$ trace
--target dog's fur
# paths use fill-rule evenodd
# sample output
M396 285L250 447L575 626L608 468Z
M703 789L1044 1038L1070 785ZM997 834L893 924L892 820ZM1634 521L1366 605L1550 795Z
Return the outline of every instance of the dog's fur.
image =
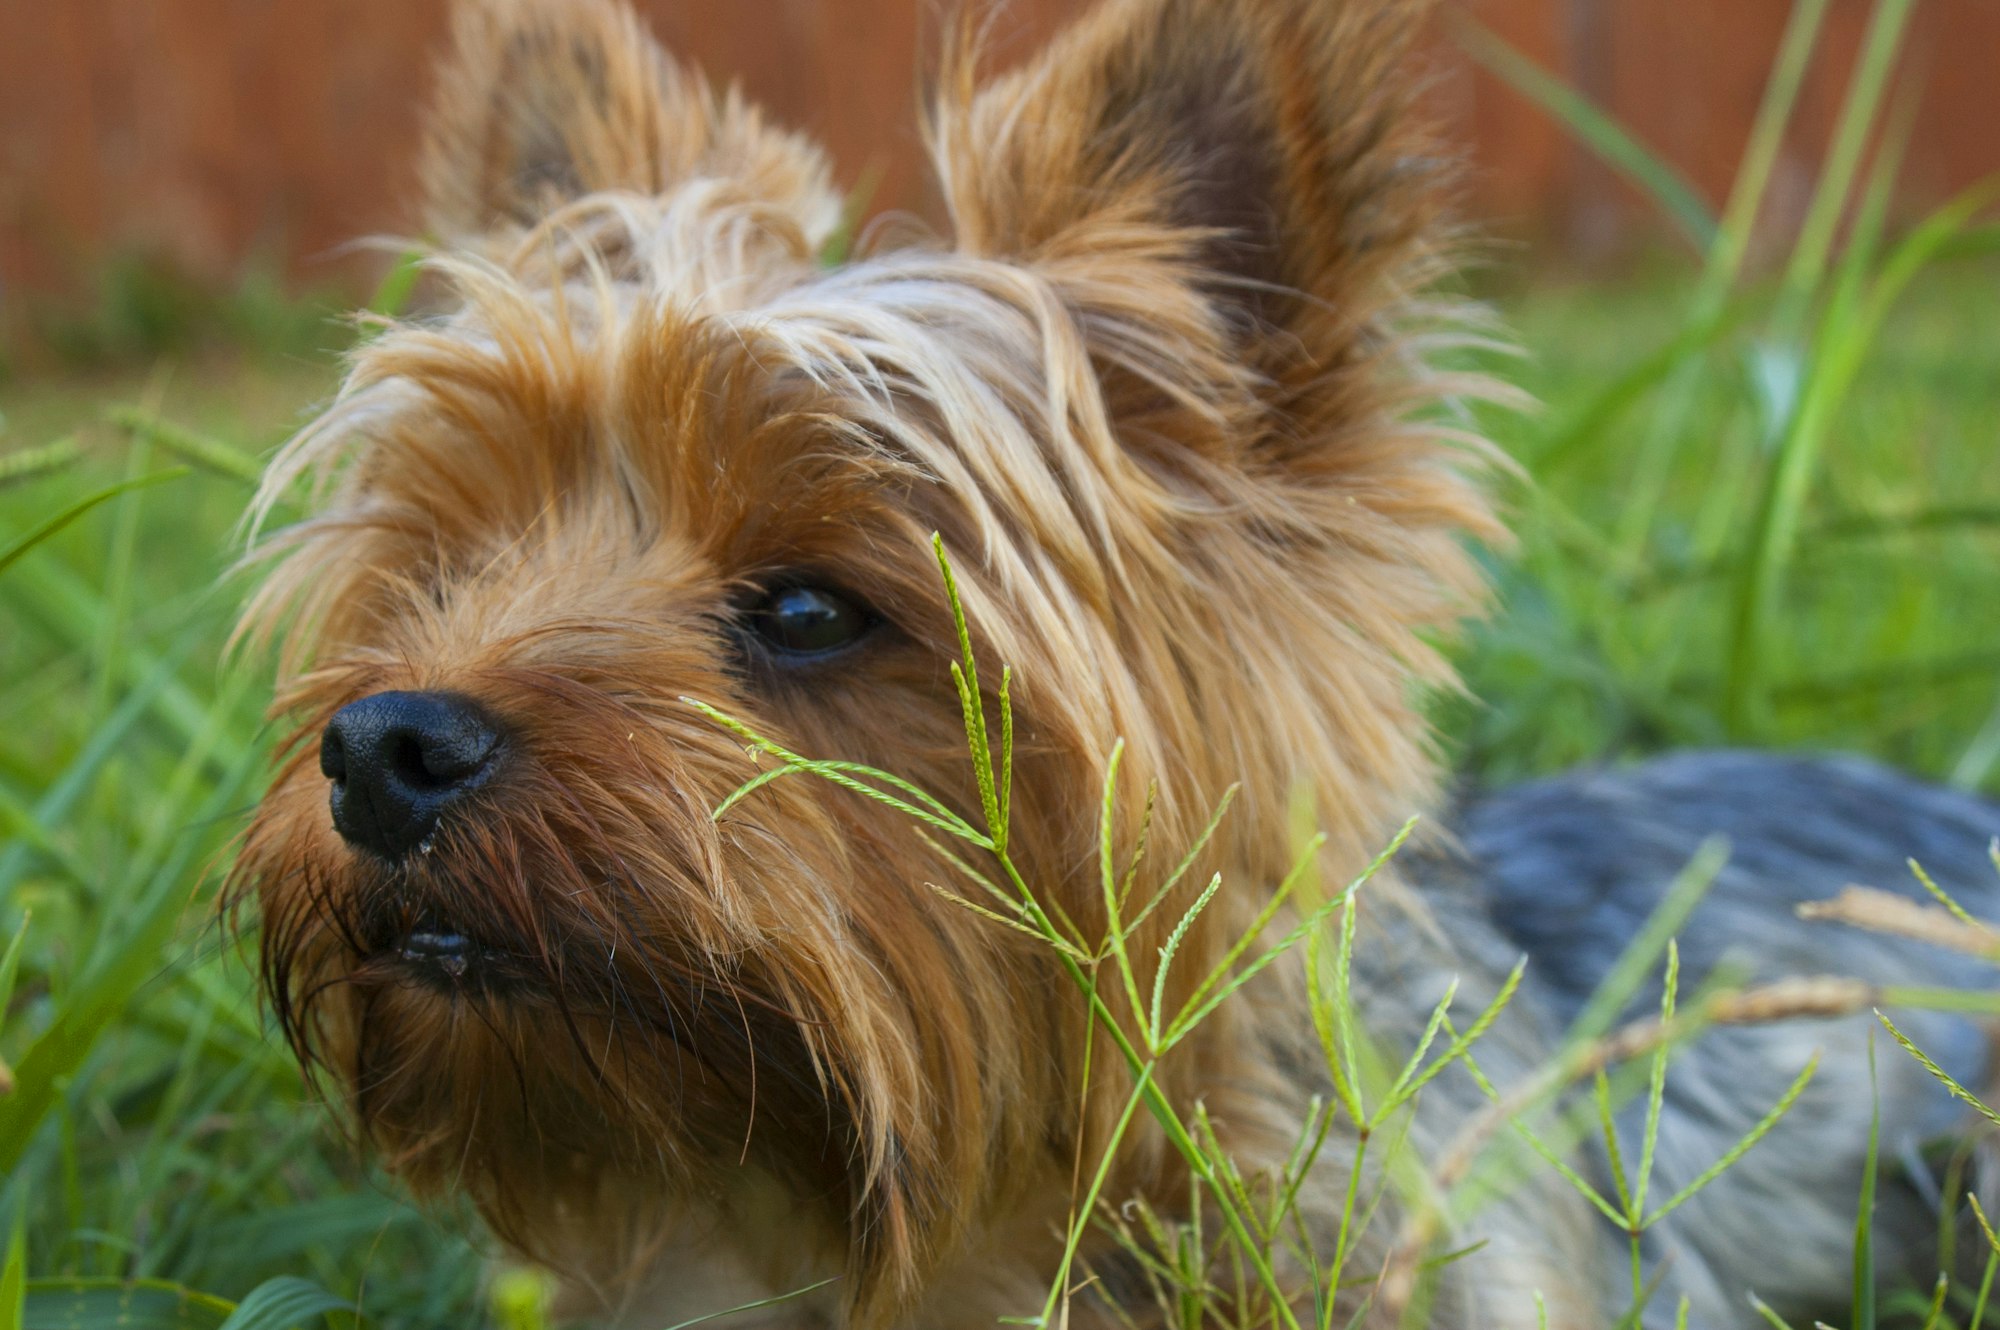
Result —
M1094 1161L1131 1087L1100 1042L1085 1083L1086 1013L1046 948L939 896L963 875L901 813L814 779L776 781L716 820L715 807L754 771L739 742L679 699L704 698L800 752L882 765L966 810L979 807L947 665L957 647L928 537L943 533L982 660L1012 664L1018 726L1011 852L1035 887L1093 937L1105 922L1096 871L1099 796L1114 735L1126 743L1111 839L1129 854L1152 782L1151 842L1178 855L1230 784L1245 790L1196 868L1224 886L1181 943L1168 1009L1252 922L1295 855L1300 802L1327 834L1321 874L1351 877L1410 813L1442 807L1421 696L1451 682L1436 643L1482 596L1467 542L1500 534L1481 482L1490 453L1448 406L1492 387L1430 364L1464 322L1433 292L1449 261L1449 161L1412 107L1415 6L1396 0L1109 0L1028 67L980 86L969 37L948 53L929 130L949 233L881 235L838 268L817 261L842 214L820 152L674 64L609 0L493 0L464 6L432 121L425 181L447 312L386 324L356 354L342 395L273 465L264 504L317 476L317 515L283 532L250 623L283 636L280 707L294 734L241 853L234 882L260 902L268 994L300 1057L333 1073L365 1136L419 1193L466 1192L507 1245L560 1271L575 1310L653 1326L840 1276L835 1284L731 1324L965 1328L1036 1310L1055 1268L1077 1160ZM1788 922L1789 901L1917 852L1973 899L1993 810L1871 772L1725 757L1474 801L1461 850L1439 839L1367 890L1356 992L1379 1038L1408 1044L1452 975L1475 1006L1526 949L1533 989L1479 1050L1490 1076L1516 1081L1704 832L1728 830L1740 853L1685 954L1705 970L1733 931L1779 972L1914 959ZM1742 1034L1677 1081L1659 1152L1667 1186L1692 1175L1771 1102L1813 1041L1837 1045L1834 1072L1652 1255L1702 1325L1743 1324L1746 1285L1807 1299L1839 1289L1868 1110L1857 1024ZM329 823L317 738L338 707L388 688L470 696L506 730L506 769L395 868L347 848ZM1221 1007L1160 1069L1168 1098L1204 1110L1246 1174L1280 1164L1323 1082L1295 953ZM1438 1325L1523 1325L1608 1325L1620 1247L1558 1179L1538 1176L1450 1241L1488 1245L1447 1268L1430 1313ZM804 574L863 598L884 622L855 649L810 666L765 659L736 622L756 589ZM1143 1113L1121 1147L1104 1195L1187 1215L1187 1166ZM1099 1231L1081 1255L1099 1281L1070 1304L1073 1326L1158 1318L1142 1271ZM502 958L456 991L410 982L395 940L442 917ZM1817 805L1772 837L1768 801L1863 782L1876 839L1835 852ZM1419 1156L1453 1137L1483 1100L1458 1072L1428 1087L1409 1142ZM1328 1148L1299 1200L1319 1240L1335 1231L1352 1150ZM1915 1127L1928 1080L1898 1053L1881 1067L1886 1121ZM1922 1026L1954 1070L1977 1077L1984 1051L1946 1021ZM1400 1221L1392 1194L1348 1269L1379 1271ZM1178 910L1159 911L1131 944L1153 959Z

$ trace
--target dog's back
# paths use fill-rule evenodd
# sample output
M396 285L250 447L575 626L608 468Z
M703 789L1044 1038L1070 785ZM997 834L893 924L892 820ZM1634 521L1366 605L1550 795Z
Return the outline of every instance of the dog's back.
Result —
M1573 1020L1662 901L1662 892L1710 840L1728 857L1677 936L1684 994L1723 969L1745 982L1830 974L1881 985L1974 989L1992 984L1991 965L1926 942L1800 917L1799 906L1830 899L1855 883L1929 901L1911 861L1977 918L2000 918L2000 866L1989 858L2000 806L1859 760L1716 751L1677 754L1626 770L1587 770L1474 798L1456 825L1498 929L1530 956L1530 983L1561 1024ZM1780 1306L1844 1305L1872 1114L1880 1106L1880 1151L1888 1166L1875 1233L1883 1269L1930 1279L1939 1187L1920 1149L1962 1126L1971 1112L1893 1042L1872 1016L1714 1029L1676 1056L1668 1079L1656 1160L1655 1195L1669 1197L1721 1157L1767 1112L1815 1053L1819 1070L1798 1102L1770 1135L1648 1238L1664 1279L1652 1305L1668 1324L1679 1293L1688 1294L1699 1325L1756 1324L1744 1289ZM1897 1007L1885 993L1888 1017L1960 1084L1979 1092L1993 1080L1988 1031L1967 1020ZM1644 1102L1629 1103L1620 1124L1624 1141L1641 1141ZM1658 1005L1658 977L1635 1001L1635 1016Z

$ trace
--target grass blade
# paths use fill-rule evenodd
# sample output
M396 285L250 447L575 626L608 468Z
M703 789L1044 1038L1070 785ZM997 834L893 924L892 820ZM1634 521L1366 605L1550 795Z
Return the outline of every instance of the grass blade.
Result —
M96 491L70 504L4 548L0 548L0 574L4 572L29 551L96 507L121 495L191 474L187 468L177 467L119 482Z
M1826 11L1828 0L1799 0L1794 5L1744 153L1737 170L1714 243L1708 247L1684 327L1686 336L1698 338L1691 352L1671 363L1672 375L1651 416L1631 472L1630 494L1617 525L1618 569L1637 564L1648 543L1675 460L1684 441L1703 363L1697 351L1714 340L1700 335L1729 324L1730 294L1738 278Z
M1681 930L1692 911L1705 896L1729 858L1728 844L1722 837L1712 837L1704 842L1662 895L1661 902L1591 996L1565 1036L1565 1043L1572 1048L1609 1031L1639 988L1657 959Z
M1815 1054L1772 1108L1733 1146L1711 1165L1644 1219L1644 1226L1650 1228L1702 1190L1735 1164L1768 1133L1790 1109L1816 1073L1820 1057Z
M1789 341L1802 332L1812 300L1824 276L1834 237L1875 122L1880 103L1896 61L1913 0L1877 0L1860 55L1855 65L1813 197L1785 272L1775 324L1780 338Z
M233 1309L229 1302L164 1280L66 1279L34 1279L28 1283L25 1330L168 1330L219 1330Z
M264 468L258 460L210 436L164 420L138 406L113 407L105 416L110 423L132 437L158 445L189 463L254 488L261 483Z
M9 1237L5 1263L0 1268L0 1330L23 1330L25 1316L26 1278L25 1214L17 1212Z
M666 1330L688 1330L692 1327L741 1313L783 1304L805 1296L837 1281L838 1276L816 1282L791 1291L679 1322Z
M1460 16L1457 23L1457 40L1473 59L1548 112L1609 164L1650 195L1699 253L1708 251L1716 238L1717 224L1710 209L1687 178L1661 156L1644 146L1610 115L1476 21Z
M1764 655L1782 586L1794 553L1811 480L1816 473L1825 438L1887 314L1912 278L1990 201L2000 184L1990 179L1965 192L1929 216L1893 249L1856 310L1835 312L1826 322L1801 400L1778 449L1754 523L1750 553L1739 565L1728 624L1728 684L1724 698L1726 726L1739 737L1751 733L1760 722L1770 688Z
M1914 1058L1956 1098L1968 1105L1996 1126L2000 1126L2000 1114L1966 1089L1909 1039L1885 1014L1878 1010L1876 1014L1878 1019L1902 1048Z
M218 1330L289 1330L303 1322L336 1310L351 1310L351 1304L309 1281L293 1276L278 1276L260 1285L242 1300Z
M1878 1158L1880 1134L1880 1098L1873 1035L1868 1044L1871 1100L1871 1113L1853 1247L1853 1285L1852 1314L1855 1330L1874 1330L1876 1321L1876 1280L1873 1241L1873 1226L1878 1178Z
M69 467L82 457L82 449L73 436L66 436L37 447L22 449L0 457L0 488L22 483Z

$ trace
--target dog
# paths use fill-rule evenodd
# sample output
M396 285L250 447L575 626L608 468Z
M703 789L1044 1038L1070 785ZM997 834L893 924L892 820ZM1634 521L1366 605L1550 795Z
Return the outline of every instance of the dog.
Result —
M333 403L271 465L260 513L311 480L311 515L273 534L245 631L276 644L285 743L233 869L231 899L256 904L267 999L301 1061L331 1083L362 1137L418 1195L464 1194L508 1249L557 1273L564 1316L647 1327L739 1308L728 1325L950 1330L1043 1312L1076 1327L1268 1323L1606 1327L1631 1313L1628 1263L1642 1263L1646 1324L1755 1325L1748 1293L1796 1310L1841 1300L1876 1102L1884 1160L1965 1124L1942 1085L1894 1047L1870 1064L1868 998L1793 1005L1810 1019L1716 1029L1675 1059L1656 1127L1656 1195L1688 1186L1773 1108L1817 1049L1818 1075L1738 1164L1635 1240L1539 1163L1479 1207L1445 1205L1436 1173L1502 1125L1673 880L1712 836L1731 849L1677 937L1684 983L1840 974L1865 984L1990 982L1978 959L1794 916L1852 880L1900 890L1912 854L1976 913L1995 903L1994 806L1852 761L1698 753L1496 793L1448 794L1423 701L1453 681L1439 644L1486 600L1471 546L1504 536L1491 497L1494 452L1448 408L1495 385L1436 365L1463 313L1438 285L1454 266L1453 158L1418 109L1408 58L1423 12L1402 0L1105 0L1028 65L985 80L971 28L949 41L927 133L949 228L880 230L830 264L844 209L820 151L670 59L613 0L490 0L463 5L429 125L423 187L441 308L373 329ZM1379 1144L1340 1106L1339 1057L1365 1037L1394 1054L1458 1048ZM1191 869L1161 909L1123 924L1134 985L1077 964L1110 924L1109 876L1144 844ZM1876 1243L1883 1265L1923 1272L1935 1225L1918 1175L1886 1168ZM992 857L944 833L1000 803L1005 855L1073 956L974 885ZM1242 983L1144 1074L1116 1053L1141 1038L1147 997L1180 1011L1216 972ZM1898 1011L1898 1026L1969 1087L1991 1071L1981 1031L1952 1017ZM1432 824L1330 913L1279 883L1358 881L1413 812ZM1368 1031L1320 1038L1329 965ZM1548 1149L1609 1195L1604 1148L1559 1141ZM1251 1231L1275 1178L1288 1193L1282 1234ZM964 725L1000 714L981 776ZM864 766L774 769L773 750ZM1617 1109L1629 1143L1646 1129L1643 1094Z

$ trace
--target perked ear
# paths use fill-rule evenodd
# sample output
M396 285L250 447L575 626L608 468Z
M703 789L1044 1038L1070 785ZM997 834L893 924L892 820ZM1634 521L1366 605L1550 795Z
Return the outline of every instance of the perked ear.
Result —
M565 203L603 190L658 195L696 176L726 179L740 187L745 197L796 210L808 231L832 223L836 209L823 156L811 143L770 127L732 90L721 96L669 58L631 9L617 0L458 0L452 53L441 69L425 138L423 178L427 225L440 237L459 240L530 227Z
M1277 352L1294 362L1338 353L1385 304L1430 279L1450 170L1412 106L1417 81L1407 66L1426 0L1110 0L1056 41L1036 62L973 95L968 60L961 61L934 128L938 165L961 247L976 254L1029 261L1071 258L1125 246L1175 247L1190 276L1241 334L1285 333Z

